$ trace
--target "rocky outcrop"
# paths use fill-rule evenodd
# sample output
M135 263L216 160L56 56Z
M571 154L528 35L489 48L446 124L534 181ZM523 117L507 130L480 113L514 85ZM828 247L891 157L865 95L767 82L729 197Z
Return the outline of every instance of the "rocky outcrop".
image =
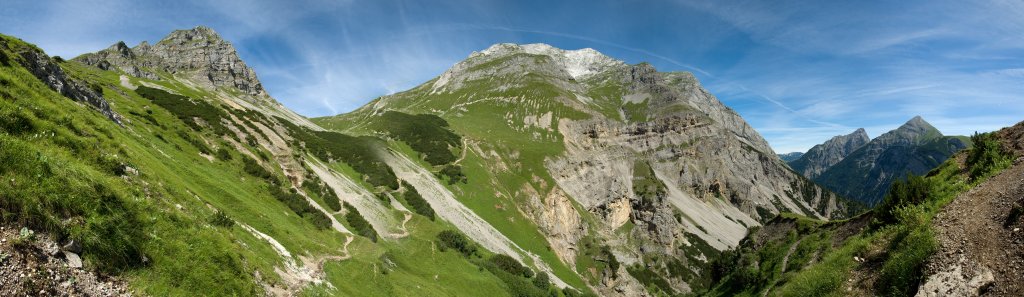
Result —
M816 145L809 150L798 159L788 164L796 171L811 179L815 178L828 169L862 146L866 144L871 140L864 129L860 128L852 133L847 135L836 136L822 144Z
M922 175L943 162L956 152L967 147L967 143L961 138L944 136L936 128L917 116L898 128L877 137L819 175L815 180L840 195L860 201L870 206L878 204L893 181L904 178L907 174Z
M102 90L97 86L91 87L68 76L56 61L37 48L31 46L11 44L8 40L0 38L0 46L7 48L18 54L21 58L18 62L37 78L58 93L69 98L89 105L117 124L121 125L121 116L114 112L107 101L102 95Z
M159 79L159 73L179 75L210 89L223 88L232 88L255 97L265 97L266 92L253 70L240 59L235 48L210 28L201 26L188 30L177 30L155 44L144 42L133 48L128 48L123 42L119 42L104 50L74 58L80 62L107 70L118 69L132 76L150 79Z

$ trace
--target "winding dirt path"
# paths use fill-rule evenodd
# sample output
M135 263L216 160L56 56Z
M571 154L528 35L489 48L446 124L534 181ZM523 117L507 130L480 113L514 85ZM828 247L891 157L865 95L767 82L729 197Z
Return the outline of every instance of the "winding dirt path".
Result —
M945 207L933 220L933 227L940 245L939 251L930 259L926 271L927 278L925 284L919 289L918 296L971 296L975 295L996 296L1024 296L1024 237L1021 230L1024 226L1019 219L1004 226L1011 209L1020 206L1024 199L1024 162L1019 158L1016 164L957 198Z
M801 242L806 236L800 238L790 246L788 250L781 263L779 271L779 275L783 275L785 272L788 265L788 261L790 257L795 251ZM767 286L767 288L761 296L767 296L775 286L778 282L778 278L776 278L771 285Z

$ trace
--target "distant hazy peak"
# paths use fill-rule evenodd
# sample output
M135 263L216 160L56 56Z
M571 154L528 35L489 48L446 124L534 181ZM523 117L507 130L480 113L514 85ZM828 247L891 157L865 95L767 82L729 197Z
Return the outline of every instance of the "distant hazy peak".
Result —
M587 48L575 50L565 50L557 48L547 44L540 43L519 45L511 43L501 43L493 45L483 51L471 53L470 58L474 58L490 56L498 57L521 52L536 55L543 55L551 57L554 61L561 65L571 77L577 80L599 72L613 66L625 65L624 62L611 58L591 48Z

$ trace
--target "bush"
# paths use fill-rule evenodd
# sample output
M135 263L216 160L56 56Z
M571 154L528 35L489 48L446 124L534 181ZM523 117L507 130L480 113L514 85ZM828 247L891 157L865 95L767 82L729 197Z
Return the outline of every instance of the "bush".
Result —
M243 171L255 177L256 177L268 180L273 180L271 179L275 176L254 160L246 156L242 156L243 166ZM271 182L276 183L277 182Z
M1003 149L997 137L994 133L986 133L980 134L976 133L970 137L973 144L973 148L969 150L966 162L968 166L969 175L972 180L976 180L1010 164L1010 157Z
M313 225L322 230L329 229L331 225L330 219L322 212L309 204L309 202L301 195L297 193L295 189L289 189L289 191L284 191L277 187L272 185L270 189L271 194L279 201L283 203L296 214L310 221Z
M905 181L894 181L888 193L883 199L882 203L875 210L878 223L887 224L896 222L897 217L896 212L901 208L911 205L917 205L929 199L930 191L931 187L928 181L924 177L908 174Z
M136 93L175 115L187 125L197 131L201 131L202 127L193 119L199 118L212 128L214 133L218 135L227 135L231 132L223 125L222 120L227 117L222 110L202 100L194 100L188 97L169 93L163 90L144 86L139 86Z
M180 131L176 131L180 137L188 142L196 148L200 153L208 155L211 153L211 150L203 140L199 139L185 131Z
M435 213L429 203L423 199L421 195L418 193L414 187L404 181L402 181L403 188L406 190L403 196L407 203L409 203L415 212L428 218L431 220L435 220Z
M457 165L450 164L445 166L444 166L440 172L441 175L447 177L448 185L453 185L460 182L465 184L469 182L467 178L462 171L461 166Z
M439 249L443 251L450 248L455 250L467 257L474 256L477 252L477 248L475 244L471 242L463 235L457 231L449 230L440 231L437 236Z
M228 150L222 147L217 149L216 154L217 158L221 160L228 161L232 159L232 157Z
M231 228L236 223L223 212L218 209L210 219L210 223L216 226Z
M543 272L538 272L536 276L533 280L532 283L538 288L545 291L548 291L551 286L549 277L547 273Z
M377 233L369 223L359 214L358 210L353 207L349 204L345 202L344 207L347 211L345 215L346 220L349 224L354 230L359 235L367 238L376 243L378 237Z
M342 209L341 203L339 198L331 187L325 185L314 175L303 181L302 186L309 193L315 193L321 197L330 210L337 212Z
M527 278L533 277L533 272L528 268L522 265L519 261L515 259L510 256L502 254L496 254L488 260L498 268L509 273Z
M301 142L308 151L322 160L328 161L333 160L340 160L366 176L366 181L375 186L385 186L391 189L398 189L397 178L392 170L384 161L379 154L380 147L378 145L379 139L367 136L355 137L331 131L313 131L306 128L297 126L285 119L278 118L279 122L288 129L290 136Z
M427 114L412 115L394 111L388 111L383 114L377 124L382 129L392 136L408 144L414 150L422 154L427 162L433 165L442 165L454 162L457 158L450 148L461 148L461 137L453 132L445 120L435 115Z

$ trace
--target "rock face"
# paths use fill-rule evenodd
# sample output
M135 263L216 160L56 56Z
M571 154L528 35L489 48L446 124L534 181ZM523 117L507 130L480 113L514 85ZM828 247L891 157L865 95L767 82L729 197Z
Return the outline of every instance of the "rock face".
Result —
M0 39L0 45L9 49L21 56L18 62L27 69L37 78L58 93L73 100L88 104L116 123L121 124L121 116L113 111L101 92L87 86L83 83L70 78L56 62L42 51L32 46L11 44L5 39ZM5 63L9 63L10 57L4 56Z
M866 144L871 140L864 129L860 128L851 134L836 136L822 144L816 145L796 160L789 162L791 168L809 178L813 179L817 177L826 170L839 162L857 149Z
M561 260L575 267L575 259L613 257L588 253L586 246L607 246L617 261L649 270L666 279L673 292L690 292L692 280L669 271L683 266L700 276L713 254L704 254L695 247L723 250L736 245L750 228L784 210L821 218L843 217L848 207L842 199L788 169L762 137L737 114L704 89L691 73L659 72L648 63L629 65L589 49L563 50L540 44L498 44L469 56L433 80L411 90L380 98L351 113L319 120L321 125L350 131L372 126L359 124L389 110L440 115L473 146L472 151L495 176L472 176L496 189L495 200L508 195L512 203L537 225ZM643 286L622 268L615 278L610 270L581 270L576 273L605 281L591 282L602 295L630 295Z
M222 101L232 107L259 111L263 113L288 119L296 124L316 130L320 128L284 106L271 97L263 87L254 70L241 60L233 45L219 36L213 29L202 26L187 30L176 30L155 44L150 44L145 41L130 49L124 42L118 42L106 49L93 53L84 54L72 60L106 70L121 72L126 75L149 80L170 80L183 83L190 88L202 90L205 94L203 99ZM129 84L127 77L122 77L123 84Z
M851 198L872 206L880 202L893 181L904 178L908 173L922 175L943 162L954 153L967 147L967 142L960 138L944 136L936 128L917 116L898 128L874 139L825 171L814 180L845 197Z
M106 70L118 69L129 75L156 80L161 72L185 77L212 89L220 87L236 89L251 96L260 97L265 96L266 92L252 69L241 60L233 46L208 27L199 26L189 30L177 30L155 44L144 42L133 48L128 48L123 42L119 42L104 50L98 52L77 57L77 61Z

